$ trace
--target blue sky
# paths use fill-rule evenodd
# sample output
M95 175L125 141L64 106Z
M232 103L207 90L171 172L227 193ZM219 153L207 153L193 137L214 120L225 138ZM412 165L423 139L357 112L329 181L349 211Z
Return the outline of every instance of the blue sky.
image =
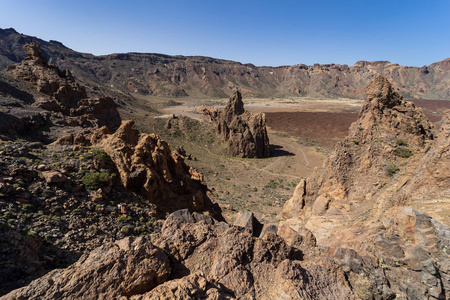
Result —
M445 0L409 1L402 0L316 1L312 0L246 1L183 0L147 1L108 1L0 0L0 28L14 28L19 32L48 40L57 40L76 51L92 53L97 55L124 52L145 52L175 55L200 55L262 65L276 66L297 64L332 63L353 65L357 60L386 60L403 65L422 66L450 57L450 1Z

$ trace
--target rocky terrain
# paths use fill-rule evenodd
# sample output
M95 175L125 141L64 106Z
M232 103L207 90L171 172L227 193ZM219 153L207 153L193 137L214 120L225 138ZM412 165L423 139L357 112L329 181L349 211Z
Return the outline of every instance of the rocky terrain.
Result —
M48 64L37 44L27 44L25 48L29 56L21 64L9 66L8 71L12 76L3 75L1 96L0 159L0 238L2 263L0 267L0 289L2 293L21 286L33 279L57 267L64 267L78 259L81 254L107 242L131 235L140 236L159 230L158 219L179 208L188 208L198 211L206 210L217 219L221 220L220 209L206 197L206 187L203 182L203 175L185 164L183 153L178 149L172 152L168 144L156 135L141 134L133 128L133 121L124 121L118 129L121 120L114 101L110 98L93 99L88 97L84 87L68 72ZM117 130L112 134L109 128Z
M172 150L159 135L138 132L133 121L121 121L114 99L89 98L89 90L75 76L49 63L37 44L27 44L25 61L10 67L0 77L0 283L1 299L360 299L450 299L450 285L449 168L449 127L450 111L446 111L437 129L427 118L421 109L406 101L386 77L375 75L365 89L366 99L346 138L338 144L323 165L307 178L300 179L291 198L280 213L281 223L261 224L252 212L241 212L233 222L225 223L220 207L209 199L204 176L184 161L202 159L188 154L181 146ZM263 115L252 115L244 110L241 93L237 92L230 99L224 111L211 108L205 111L221 135L230 137L235 149L252 149L244 135L259 133L262 154L267 152L269 144ZM215 143L207 128L211 125L182 116L173 116L161 120L167 133L185 136L206 147ZM53 41L45 45L54 44L70 56L72 51ZM14 31L6 30L1 35L21 39ZM282 182L271 181L264 193ZM16 43L6 43L13 50Z
M267 134L265 115L262 113L252 113L245 111L241 93L237 90L230 98L223 112L213 107L200 107L199 109L202 113L205 120L215 125L217 131L224 141L228 141L228 154L234 156L245 158L262 158L270 155L269 140Z
M51 58L51 62L63 69L70 69L79 79L97 88L113 89L126 93L146 95L177 97L225 97L238 87L245 97L284 97L301 96L334 98L343 97L364 99L364 86L377 74L382 74L391 82L395 90L407 98L450 100L449 83L450 59L420 67L407 67L385 61L366 62L361 60L352 66L333 64L308 66L301 64L292 66L262 67L225 60L197 56L189 57L158 54L129 53L98 56L74 51L55 41L46 42L37 38L18 33L13 29L0 29L0 67L5 68L12 63L21 61L26 55L22 49L24 44L34 42L40 45L46 55Z
M292 228L309 229L315 237L319 245L334 248L338 246L352 251L354 257L361 257L368 268L378 267L383 270L380 279L387 282L395 297L411 299L447 299L450 286L450 274L448 249L450 228L448 223L449 207L449 174L450 158L448 154L447 138L449 110L439 131L435 130L420 108L409 102L405 102L384 77L376 76L366 88L367 98L355 123L351 126L349 136L337 146L324 165L315 175L299 183L293 196L286 204L282 214L287 219L284 223ZM349 276L350 282L361 298L371 298L380 287L373 286L371 291L366 286L360 290L362 272L358 271L359 275L353 274ZM426 209L429 214L419 211L421 203L437 199L434 209ZM376 277L368 281L376 281L377 273L371 274Z

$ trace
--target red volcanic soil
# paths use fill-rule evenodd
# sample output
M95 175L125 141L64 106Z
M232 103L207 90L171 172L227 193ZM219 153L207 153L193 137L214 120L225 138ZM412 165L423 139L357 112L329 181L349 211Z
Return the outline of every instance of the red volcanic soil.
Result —
M409 101L413 102L416 106L421 107L429 120L434 123L438 123L441 120L442 116L442 112L447 109L450 109L450 101L442 100L429 100L417 99L409 100L410 99L406 100Z
M267 125L274 130L288 132L293 135L312 139L318 142L322 146L328 148L333 148L336 142L344 138L348 133L350 125L358 118L358 113L352 112L340 112L336 113L330 112L303 112L299 111L295 112L265 112Z
M357 120L358 113L354 112L317 112L296 111L292 112L265 112L267 125L272 129L278 131L287 132L295 136L313 140L319 143L320 146L330 149L334 147L335 143L343 139L348 133L351 123ZM429 120L439 126L443 111L450 108L450 101L440 100L415 100L406 100L411 101L417 106L422 108Z

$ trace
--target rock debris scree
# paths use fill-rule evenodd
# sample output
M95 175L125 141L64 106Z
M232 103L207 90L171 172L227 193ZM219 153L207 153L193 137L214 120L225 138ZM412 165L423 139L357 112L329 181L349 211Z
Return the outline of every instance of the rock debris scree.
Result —
M241 93L237 90L230 98L224 111L220 111L216 108L203 106L199 109L203 114L203 118L207 121L213 123L216 127L218 133L224 141L228 141L228 151L229 155L245 158L261 158L270 156L270 146L266 126L265 113L257 113L255 114L245 111Z

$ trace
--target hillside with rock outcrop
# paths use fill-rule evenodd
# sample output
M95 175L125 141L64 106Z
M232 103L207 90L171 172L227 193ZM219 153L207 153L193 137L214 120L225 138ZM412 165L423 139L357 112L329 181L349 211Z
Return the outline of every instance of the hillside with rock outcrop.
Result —
M56 268L66 267L79 259L82 254L104 244L129 236L141 236L160 231L161 223L158 219L165 218L167 214L181 208L186 208L212 215L218 220L222 220L220 208L208 199L202 174L185 164L182 147L172 152L168 144L155 134L141 134L133 128L134 121L121 121L117 106L112 98L89 98L84 86L68 72L48 63L37 44L30 43L25 46L28 57L21 63L8 67L8 72L0 77L0 241L2 263L0 267L0 294L22 286Z
M203 115L203 119L213 124L221 138L228 143L228 154L234 156L245 158L261 158L270 156L270 148L269 139L267 133L265 117L265 113L251 113L245 110L241 93L238 91L231 95L224 110L221 111L213 107L202 106L198 109Z
M174 97L227 97L234 89L239 88L246 97L288 97L299 96L337 98L342 97L364 99L364 88L376 74L382 74L391 82L395 90L407 98L450 100L450 59L445 60L421 67L407 67L385 61L377 61L373 62L359 61L352 66L333 64L307 66L302 64L291 66L269 67L265 66L259 67L226 60L195 56L188 57L141 53L127 53L98 56L74 51L55 41L47 42L37 38L18 33L13 29L0 29L0 67L5 68L12 63L20 61L26 56L22 49L24 44L34 42L40 45L51 62L65 69L69 69L81 80L98 84L107 89L117 89L125 93Z
M437 299L447 299L450 288L450 262L448 253L450 230L448 219L450 211L449 182L450 158L448 154L448 111L440 129L436 130L424 115L421 109L402 99L384 76L376 76L366 88L367 98L360 112L358 120L352 124L348 137L338 144L322 168L309 178L300 182L293 196L286 204L281 216L288 219L282 223L295 231L309 229L317 240L317 245L331 249L340 247L352 252L351 257L362 257L365 267L350 276L349 280L361 298L372 295L361 276L368 275L366 267L382 269L381 277L398 298ZM380 276L372 272L370 276ZM351 266L351 272L357 271Z

